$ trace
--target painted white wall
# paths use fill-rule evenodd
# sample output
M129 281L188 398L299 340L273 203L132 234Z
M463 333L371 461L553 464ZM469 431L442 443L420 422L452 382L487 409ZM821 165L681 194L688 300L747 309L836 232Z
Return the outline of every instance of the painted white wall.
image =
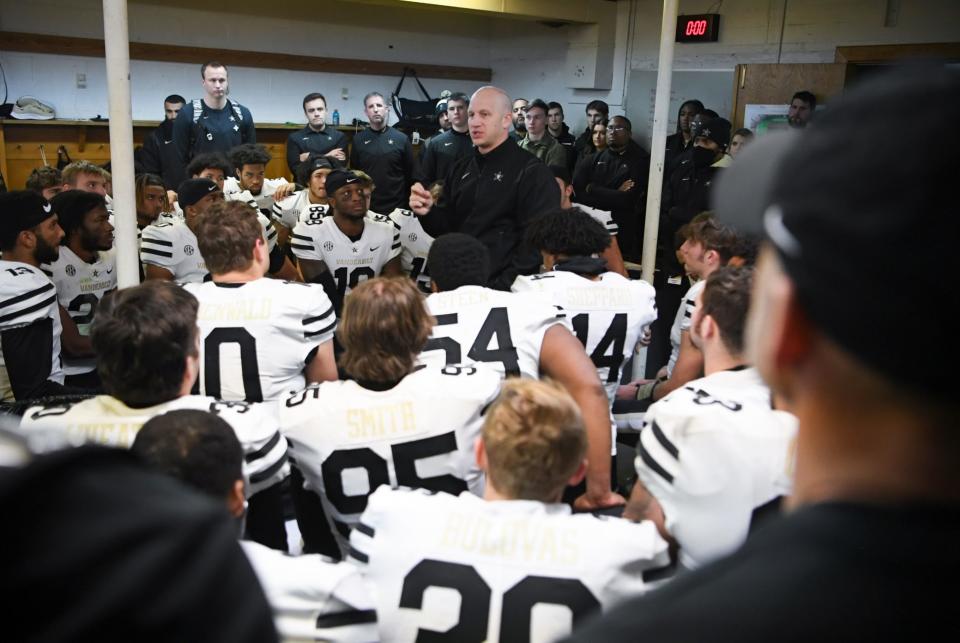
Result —
M376 6L340 5L328 2L324 12L310 19L297 19L294 12L283 10L269 17L240 13L226 20L223 11L209 11L149 4L129 3L130 41L173 44L347 58L489 67L489 19L471 15L455 15L455 20L439 21L435 17L453 15ZM362 97L369 91L381 91L388 99L399 78L372 76L230 67L231 95L249 108L258 122L305 122L301 106L303 95L314 90L326 94L329 112L339 109L342 123L362 117ZM22 95L34 95L54 105L60 118L88 118L107 113L105 62L94 58L3 52L0 42L0 62L5 68L11 101ZM101 3L96 0L33 0L29 5L16 0L0 0L0 24L3 30L97 38L103 35ZM135 60L130 62L134 119L161 119L164 96L176 92L189 99L201 96L199 64L167 63ZM434 96L444 89L470 92L480 84L473 81L455 81L424 78L423 83ZM420 97L410 80L404 86L403 96ZM86 73L87 89L76 88L76 73ZM350 98L340 98L345 87Z
M239 2L239 13L188 8L188 1L166 3L145 1L129 3L131 40L322 56L490 67L494 82L514 95L562 102L570 128L577 132L584 127L583 107L592 99L607 100L613 113L623 112L631 72L657 69L661 0L626 0L606 5L615 22L615 46L612 88L600 91L568 89L564 78L568 27L552 28L533 22L411 7L392 7L328 1L309 6L314 15L296 18L306 4L295 0L273 0L269 3ZM726 0L720 4L721 36L717 44L676 44L675 69L680 71L731 70L738 63L776 62L785 7L781 62L831 62L837 45L956 41L960 12L958 0ZM304 122L300 103L305 93L317 90L327 94L330 110L339 109L342 124L362 115L362 95L374 89L388 95L398 79L322 72L299 72L232 67L230 84L235 98L250 108L258 122ZM6 72L10 96L35 95L54 104L61 118L86 118L107 112L104 62L92 58L4 52L0 42L0 60ZM102 37L101 3L97 0L0 0L0 29L83 37ZM161 101L168 93L181 93L189 99L200 95L198 64L131 61L135 119L149 120L161 118ZM481 83L425 79L425 85L435 95L443 89L470 92ZM708 0L681 0L681 13L701 13L716 3ZM646 119L648 96L640 104L626 104L626 112L633 120ZM885 26L888 5L898 9L892 26ZM87 89L76 88L76 73L87 75ZM349 99L340 99L342 89L347 87ZM404 95L415 97L411 85Z
M715 43L676 43L674 69L683 71L713 69L732 70L737 64L777 63L781 29L783 25L782 63L815 63L834 62L835 47L842 46L910 43L957 42L960 22L960 3L955 0L724 0L720 7L721 20L719 41ZM662 0L634 0L638 5L631 61L631 69L656 70ZM680 15L701 13L717 3L706 0L680 0ZM888 7L897 9L890 26L885 26Z

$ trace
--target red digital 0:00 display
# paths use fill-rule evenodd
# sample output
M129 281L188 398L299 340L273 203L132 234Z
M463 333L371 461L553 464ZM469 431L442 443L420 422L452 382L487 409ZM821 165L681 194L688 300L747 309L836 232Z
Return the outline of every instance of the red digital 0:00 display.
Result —
M685 36L701 36L706 34L708 26L708 22L704 18L699 20L688 20L685 31Z
M719 33L719 14L698 14L692 15L678 16L677 22L676 39L677 42L717 42Z

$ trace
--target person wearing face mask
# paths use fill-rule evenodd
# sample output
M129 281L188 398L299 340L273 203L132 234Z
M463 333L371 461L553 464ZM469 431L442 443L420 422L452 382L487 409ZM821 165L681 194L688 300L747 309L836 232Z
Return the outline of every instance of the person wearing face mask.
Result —
M675 170L665 181L662 196L654 286L657 292L657 305L662 319L672 319L689 285L686 278L686 271L676 255L685 238L679 231L702 212L709 210L711 186L718 173L732 161L726 152L730 138L731 124L725 119L700 113L694 118L691 126L693 145L682 154ZM661 320L653 330L653 338L648 354L658 358L670 353L669 343ZM663 360L648 358L648 363L652 364ZM647 377L653 377L656 373L648 370Z
M659 238L671 243L680 227L688 223L699 213L709 209L710 190L717 173L730 164L732 158L725 152L730 141L731 123L720 117L712 118L708 117L695 121L693 129L694 139L693 147L683 157L665 185L661 206L661 224ZM675 252L667 252L670 257Z

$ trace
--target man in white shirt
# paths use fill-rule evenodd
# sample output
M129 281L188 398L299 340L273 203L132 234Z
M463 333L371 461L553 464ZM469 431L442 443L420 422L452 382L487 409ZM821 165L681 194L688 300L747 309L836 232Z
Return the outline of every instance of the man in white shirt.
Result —
M349 563L335 563L319 555L306 555L293 557L245 539L241 545L258 577L273 611L275 625L283 640L375 641L375 612L359 571ZM198 410L175 410L152 418L139 431L131 449L150 468L179 480L189 487L222 504L233 518L242 521L246 510L242 447L228 424L216 415Z
M690 330L692 340L704 356L705 376L687 383L648 408L637 448L636 468L639 477L625 515L655 520L666 536L671 538L680 546L680 561L684 568L694 568L732 552L746 540L747 534L771 513L778 513L780 500L790 492L796 419L788 413L773 410L771 393L754 368L748 366L744 355L744 333L752 283L752 268L722 268L712 273L699 294Z
M391 276L401 275L400 258L401 246L398 233L391 224L366 219L367 201L360 178L352 172L336 169L326 177L325 190L332 215L315 220L302 220L296 225L291 240L291 248L296 256L305 281L322 285L338 310L347 294L361 282L380 275Z
M595 366L612 405L620 381L623 364L632 356L638 343L656 317L655 294L652 285L640 280L631 280L609 270L601 252L610 245L610 236L601 224L585 213L576 208L546 213L532 222L527 231L527 240L542 253L544 272L538 275L518 277L511 288L514 293L538 293L566 312L575 333Z
M474 452L478 464L488 475L483 499L464 492L457 496L383 487L374 492L357 528L351 534L350 559L360 565L375 598L381 641L400 642L441 638L465 641L553 641L585 618L645 591L658 572L669 566L668 547L652 522L633 523L623 519L571 513L570 506L559 503L565 487L580 480L586 472L587 435L576 403L559 385L531 380L510 380L488 414Z
M254 539L279 549L286 549L282 507L280 503L280 483L288 476L287 443L278 430L275 416L265 408L240 402L222 402L210 397L189 394L199 371L197 315L198 301L184 289L166 281L155 280L108 295L100 304L92 331L92 341L105 394L79 402L29 408L23 415L21 429L39 452L68 445L92 443L125 448L131 445L140 427L152 417L174 409L199 409L219 414L231 425L244 448L244 473L249 483L247 493L251 506L248 533Z
M63 330L62 338L65 381L66 385L98 390L100 384L90 337L90 330L99 302L105 294L118 287L113 246L113 227L110 223L105 201L101 195L77 190L69 190L59 194L52 200L51 205L65 234L57 260L42 268L49 273L56 287Z
M500 376L484 366L417 366L416 357L429 336L433 321L415 285L406 277L393 279L376 278L360 284L346 301L338 333L344 352L338 364L352 380L315 384L288 397L280 407L280 422L291 445L291 455L311 489L319 495L331 527L345 555L349 533L366 506L367 498L379 485L419 487L456 494L466 490L482 493L483 479L472 458L473 444L479 432L483 412L500 391Z
M142 233L140 253L146 280L156 279L180 282L203 282L208 276L208 270L199 251L195 228L199 214L215 203L223 201L223 193L214 182L208 179L188 179L178 187L178 201L184 212L184 221L158 221L144 229Z
M265 178L266 166L273 159L264 145L244 144L230 149L229 159L235 169L235 176L226 177L222 188L226 200L239 200L256 204L256 207L268 218L276 201L280 201L294 192L295 186L282 177L274 179Z
M320 286L265 278L269 256L262 229L254 212L243 202L228 202L214 205L198 217L196 227L200 252L212 276L210 281L184 285L199 300L200 356L202 367L198 381L200 393L224 400L270 401L301 388L307 383L338 379L332 341L336 323L333 305Z
M438 238L431 247L428 261L434 293L426 299L428 309L438 321L420 359L426 364L450 364L477 362L489 364L504 377L521 376L536 379L547 375L562 384L577 402L585 419L589 441L589 464L586 480L586 492L575 501L578 509L593 509L623 504L623 498L612 491L614 468L610 465L615 449L611 439L609 402L596 370L581 344L571 332L564 312L551 304L519 294L485 288L489 271L489 256L484 244L474 237L461 233L449 233Z
M55 261L59 255L59 247L64 234L51 207L42 196L29 190L0 194L0 250L4 254L0 264L0 400L7 402L64 394L64 375L61 363L61 340L62 328L54 283L40 270L40 264Z

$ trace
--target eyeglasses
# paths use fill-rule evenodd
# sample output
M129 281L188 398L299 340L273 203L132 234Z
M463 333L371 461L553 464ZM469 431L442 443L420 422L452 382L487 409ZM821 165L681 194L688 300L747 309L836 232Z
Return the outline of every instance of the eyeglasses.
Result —
M607 128L606 128L608 132L618 132L626 130L626 126L620 126L608 125Z

